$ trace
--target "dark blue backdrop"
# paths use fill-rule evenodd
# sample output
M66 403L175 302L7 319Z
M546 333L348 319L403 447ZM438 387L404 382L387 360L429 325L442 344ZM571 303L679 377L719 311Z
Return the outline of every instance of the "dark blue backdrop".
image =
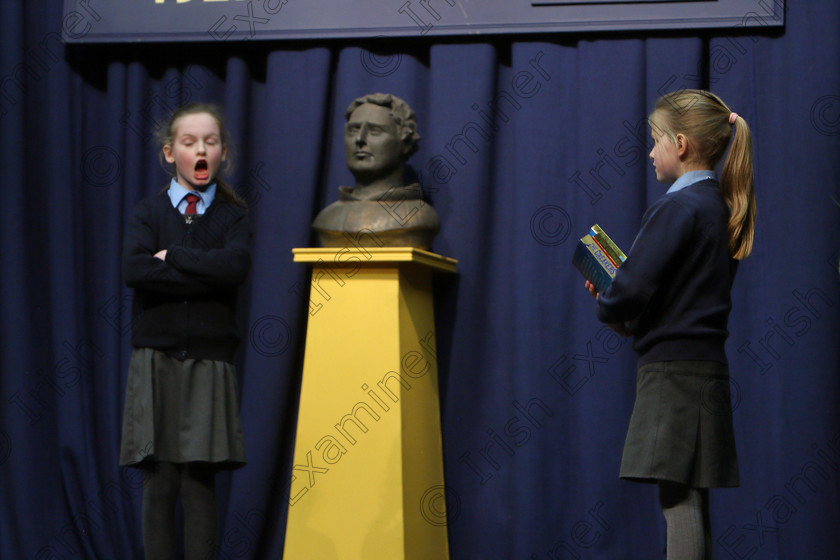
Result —
M748 121L754 131L758 216L755 253L738 269L728 343L742 487L712 492L716 556L722 558L829 560L840 547L840 415L838 411L840 200L840 76L837 2L789 3L786 29L738 34L735 30L645 34L400 41L63 46L57 38L62 24L61 0L0 3L0 201L0 292L0 558L41 560L140 558L140 485L135 473L116 467L129 342L131 292L122 283L119 264L124 221L135 202L165 185L152 134L173 107L188 101L209 100L223 105L237 146L235 182L251 203L255 231L254 266L242 300L241 393L249 466L222 479L223 559L280 558L288 503L282 494L289 475L306 312L307 267L291 262L291 248L315 243L308 226L317 211L336 198L336 187L351 180L343 162L341 139L343 109L359 94L386 90L407 99L417 111L423 141L412 163L442 220L434 250L460 260L458 278L437 280L437 322L451 555L452 559L643 559L660 557L665 535L653 488L617 480L619 458L634 391L634 356L628 344L602 328L570 258L575 240L596 220L623 246L630 246L645 207L665 190L651 174L644 117L660 93L684 87L710 87Z

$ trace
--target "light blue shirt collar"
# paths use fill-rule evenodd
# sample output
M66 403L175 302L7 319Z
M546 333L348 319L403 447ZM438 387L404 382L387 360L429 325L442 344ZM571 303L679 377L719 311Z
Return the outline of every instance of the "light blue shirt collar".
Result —
M176 208L183 214L186 211L187 203L185 196L190 193L198 195L200 199L196 204L196 211L198 215L203 214L212 203L215 197L216 187L215 183L211 184L205 191L191 191L185 188L181 185L173 178L171 181L168 194L173 205Z
M713 170L696 170L687 172L680 176L671 186L667 191L667 193L673 193L691 185L707 179L718 180L717 175Z

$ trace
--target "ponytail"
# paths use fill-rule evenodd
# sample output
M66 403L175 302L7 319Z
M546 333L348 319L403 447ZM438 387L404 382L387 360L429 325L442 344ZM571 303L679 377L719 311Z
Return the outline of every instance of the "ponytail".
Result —
M248 207L247 202L237 194L235 190L223 180L217 177L215 181L217 186L216 194L222 201L236 205L244 208Z
M749 256L753 248L756 205L754 185L751 132L745 120L741 116L736 116L734 127L734 138L723 166L721 180L721 190L730 210L730 217L728 225L730 254L734 258L740 260Z

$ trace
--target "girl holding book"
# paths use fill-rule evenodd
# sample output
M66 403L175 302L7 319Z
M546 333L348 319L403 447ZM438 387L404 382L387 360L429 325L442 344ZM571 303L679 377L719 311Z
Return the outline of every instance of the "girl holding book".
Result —
M658 181L672 185L644 214L641 228L623 264L618 268L613 283L600 294L588 280L585 286L597 300L597 318L627 336L626 325L633 325L633 346L638 356L637 391L622 458L620 476L624 479L658 484L660 504L667 523L667 559L698 560L711 558L708 488L739 486L739 481L730 398L728 363L724 347L731 304L730 292L739 260L748 256L752 249L756 209L754 192L751 133L744 119L730 110L718 96L702 90L682 90L660 97L649 119L654 145L650 153ZM720 179L713 170L727 152Z

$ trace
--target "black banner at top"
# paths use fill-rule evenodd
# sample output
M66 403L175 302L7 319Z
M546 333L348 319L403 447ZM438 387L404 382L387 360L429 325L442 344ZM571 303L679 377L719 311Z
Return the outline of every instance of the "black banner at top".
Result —
M508 34L713 28L728 28L781 26L784 22L784 0L738 0L694 1L650 0L643 2L627 0L365 0L354 2L343 0L65 0L63 39L68 42L124 42L221 41L379 37L476 36L487 34Z

